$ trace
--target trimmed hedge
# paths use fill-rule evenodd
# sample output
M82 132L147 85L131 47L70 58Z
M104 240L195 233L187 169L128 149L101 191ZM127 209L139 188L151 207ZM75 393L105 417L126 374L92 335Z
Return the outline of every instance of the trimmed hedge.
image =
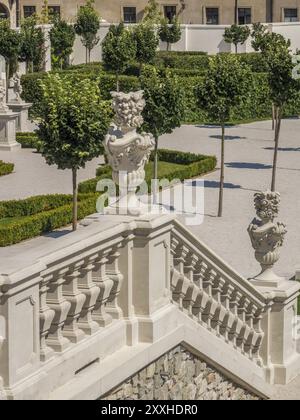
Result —
M20 132L16 134L16 139L18 143L20 143L22 148L25 148L36 149L39 151L40 151L40 147L39 140L37 134L30 132Z
M14 164L12 163L6 163L0 160L0 176L1 176L7 175L13 172L14 168Z
M159 161L164 162L176 163L182 165L182 169L176 171L172 170L169 174L165 172L163 178L167 179L170 181L174 179L178 179L182 181L207 173L215 169L217 162L216 156L210 156L200 155L164 149L160 149L158 153L159 155ZM107 165L97 169L96 178L85 181L79 184L79 193L95 193L97 184L102 179L109 178L110 180L112 174L111 168ZM146 181L150 190L151 184L151 177L146 177ZM151 159L153 159L152 155Z
M72 222L72 196L68 195L50 195L48 196L38 196L23 200L17 200L4 202L0 202L0 247L8 246L40 235L65 226ZM96 206L96 197L93 193L92 195L81 195L78 199L78 219L82 219L88 215L95 212ZM9 222L7 223L1 223L1 218ZM16 220L8 220L16 216Z

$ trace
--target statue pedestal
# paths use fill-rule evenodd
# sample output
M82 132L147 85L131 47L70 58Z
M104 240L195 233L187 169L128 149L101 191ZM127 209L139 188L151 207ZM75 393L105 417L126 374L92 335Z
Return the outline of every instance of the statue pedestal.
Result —
M10 151L17 149L22 147L16 140L16 124L19 113L7 112L5 113L0 113L0 150Z
M29 108L33 105L30 103L25 103L20 102L20 103L12 101L7 104L7 105L11 111L18 114L18 117L16 123L16 132L27 132L28 130L28 112Z

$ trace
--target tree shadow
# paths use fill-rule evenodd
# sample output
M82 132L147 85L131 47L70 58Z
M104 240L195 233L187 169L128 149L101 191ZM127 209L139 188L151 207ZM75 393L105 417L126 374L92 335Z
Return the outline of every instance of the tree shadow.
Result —
M218 181L209 181L205 180L204 184L205 188L219 188L220 184ZM224 184L224 188L229 189L241 189L243 188L239 185L225 182Z
M225 141L240 140L246 139L246 137L237 136L231 135L233 136L229 135L226 135L225 137ZM222 136L220 135L212 135L208 137L215 139L222 140Z
M199 124L194 126L197 128L201 128L212 129L221 129L221 126L217 124ZM237 126L233 124L232 124L226 124L225 127L228 128L233 128Z
M257 170L266 169L272 169L272 165L268 165L257 163L238 162L228 162L230 163L226 163L226 167L230 168L241 169L259 169Z
M62 230L60 231L55 231L47 233L46 233L43 235L42 236L55 239L58 239L71 233L72 233L72 230Z
M287 152L300 152L300 147L292 148L294 147L289 147L283 148L279 147L278 150L278 151ZM270 150L274 151L274 147L265 147L264 150Z

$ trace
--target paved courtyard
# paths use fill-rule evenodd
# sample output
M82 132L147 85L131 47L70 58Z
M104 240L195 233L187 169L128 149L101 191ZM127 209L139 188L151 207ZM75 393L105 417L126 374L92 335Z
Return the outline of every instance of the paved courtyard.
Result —
M207 175L205 179L205 215L203 224L192 228L193 232L243 275L249 277L258 273L259 267L255 260L247 231L248 225L255 215L253 204L253 195L256 191L270 188L274 141L270 122L260 122L227 128L226 136L226 179L224 201L224 213L221 219L216 217L217 211L219 170ZM282 256L277 268L279 274L292 277L296 268L300 266L300 191L300 120L287 120L283 121L278 167L277 188L282 197L280 219L288 225L288 234L282 252ZM0 200L25 197L31 195L51 193L71 193L71 174L67 171L57 171L55 167L48 167L41 156L28 150L13 152L0 152L0 159L14 162L16 166L16 173L0 178ZM220 155L220 129L215 127L183 126L172 134L161 138L159 147L170 148L198 153ZM88 164L85 170L80 171L80 180L91 178L95 175L95 170L100 161L96 159ZM56 235L39 240L56 240ZM29 243L17 245L17 247L29 246ZM1 250L1 257L9 251Z

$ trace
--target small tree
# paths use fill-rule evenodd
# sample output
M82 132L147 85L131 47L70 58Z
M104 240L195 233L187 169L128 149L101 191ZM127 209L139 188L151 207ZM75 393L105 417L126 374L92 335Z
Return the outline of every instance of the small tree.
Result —
M77 173L79 169L84 167L87 162L99 156L103 150L102 142L108 130L112 116L111 108L109 102L100 100L99 80L83 79L75 83L67 78L61 78L56 74L49 75L41 81L42 97L40 109L38 134L41 141L42 153L49 165L57 165L59 169L71 169L73 186L73 230L77 229Z
M268 81L270 92L270 96L274 107L275 119L275 144L273 162L272 180L271 185L271 191L275 191L276 185L276 177L278 153L281 125L284 108L288 101L292 100L299 89L299 82L293 78L293 69L294 65L292 56L290 52L290 41L285 39L282 35L274 33L265 33L261 46L261 50L266 60L268 67Z
M180 24L177 18L174 18L171 24L170 25L167 19L162 20L161 25L159 31L159 36L161 41L167 43L167 51L171 50L170 49L170 44L176 43L180 41L182 34Z
M208 71L202 84L197 88L196 93L199 105L207 112L208 118L212 121L221 124L221 166L220 183L219 198L218 217L222 217L223 207L223 195L225 172L225 124L230 121L231 114L234 107L240 106L246 97L249 90L249 84L251 81L251 72L248 66L240 62L235 56L227 55L217 55L216 57L210 58Z
M6 77L8 82L11 74L11 65L17 62L17 59L20 47L20 35L16 31L11 29L9 20L0 20L0 54L5 58L6 64ZM8 83L6 83L7 88L8 87Z
M159 39L156 33L155 29L152 24L146 23L141 23L134 28L134 37L136 44L137 51L136 52L136 58L139 63L140 67L140 74L142 69L143 64L148 64L152 63L156 55L156 52L159 45Z
M37 27L37 16L32 16L23 20L21 24L20 37L21 35L21 43L19 57L20 61L26 62L26 69L27 73L32 73L34 70L39 71L45 58L45 37L43 32L41 28Z
M252 38L251 45L253 49L257 52L262 51L266 39L265 36L268 32L268 28L267 26L260 23L254 23L252 28L251 37Z
M125 28L123 22L117 26L113 25L112 24L102 44L102 58L106 69L114 72L116 76L116 81L117 91L119 91L119 75L123 73L128 67L131 62L135 60L136 54L136 43L132 33L130 30Z
M75 31L73 26L68 24L66 21L62 20L57 16L55 16L53 26L50 32L50 36L52 55L52 60L55 65L56 63L61 70L68 64L70 54L72 53L75 40Z
M86 0L86 4L79 9L76 22L74 27L77 35L80 35L82 43L86 49L86 63L90 62L90 58L92 49L99 43L100 39L97 35L98 31L100 28L100 18L94 7L94 0Z
M234 24L230 27L225 29L224 38L225 42L232 44L234 44L235 48L235 53L237 53L238 45L239 44L243 45L247 40L250 35L250 29L246 26L242 26Z
M148 3L144 10L144 14L143 21L146 22L159 25L158 24L160 23L162 16L162 14L160 6L157 2L156 0L148 0Z
M146 66L142 72L141 81L141 86L144 92L144 97L146 101L146 105L143 112L144 123L142 127L143 131L152 133L155 140L154 163L154 179L158 179L158 147L159 137L164 134L171 133L176 127L180 127L183 118L184 108L184 93L179 79L175 76L171 74L169 70L159 70L150 66ZM156 197L156 190L154 195Z
M39 19L39 22L42 24L49 24L50 20L49 11L49 4L48 0L44 0L43 3L41 11L41 15Z

